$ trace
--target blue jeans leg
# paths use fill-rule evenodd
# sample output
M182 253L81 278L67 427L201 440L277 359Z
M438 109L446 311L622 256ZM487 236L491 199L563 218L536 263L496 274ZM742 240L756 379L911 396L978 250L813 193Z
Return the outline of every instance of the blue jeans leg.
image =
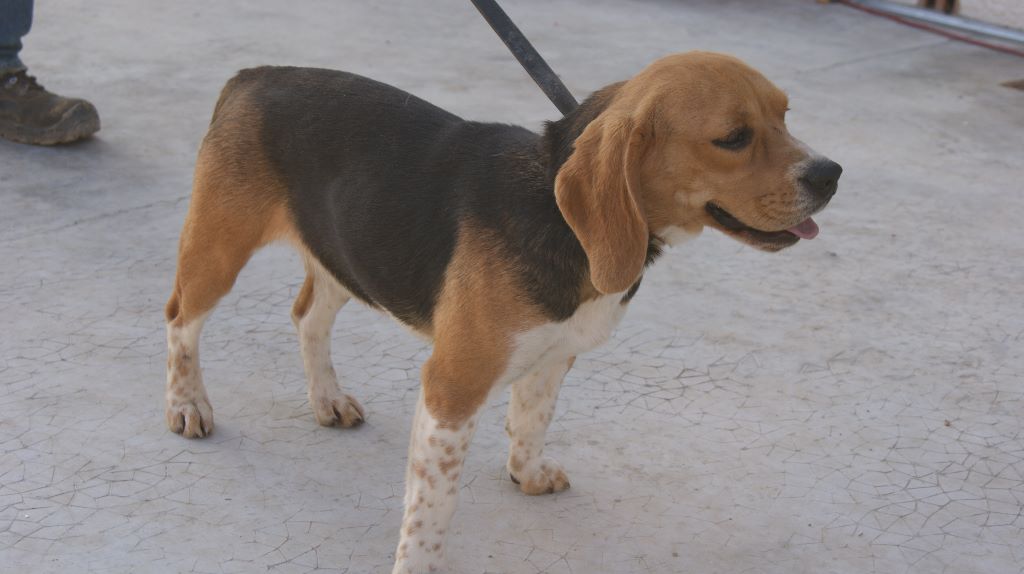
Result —
M21 38L29 32L31 26L33 7L33 0L0 0L0 73L20 70L25 68L18 55L22 47Z

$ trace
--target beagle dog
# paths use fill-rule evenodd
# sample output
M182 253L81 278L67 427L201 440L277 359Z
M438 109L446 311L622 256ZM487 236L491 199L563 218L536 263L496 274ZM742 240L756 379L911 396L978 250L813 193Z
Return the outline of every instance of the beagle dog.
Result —
M166 417L170 429L187 437L204 437L213 431L213 414L200 374L198 342L204 321L256 249L277 239L291 243L303 256L307 275L293 307L313 415L322 426L352 427L364 421L365 409L339 386L330 355L330 334L337 311L352 297L381 310L433 342L433 353L422 369L422 387L412 427L406 481L405 510L393 573L412 574L442 570L445 534L454 511L461 469L481 410L489 397L511 386L506 429L511 440L507 469L525 494L559 493L570 485L562 465L543 456L544 439L562 380L577 355L605 342L638 289L644 269L658 258L664 245L678 243L711 227L760 250L777 251L818 234L812 215L824 207L836 191L841 166L813 152L786 131L787 95L740 60L721 54L694 52L661 58L632 78L600 89L568 116L546 125L542 136L517 126L467 121L401 90L354 74L320 69L265 67L243 70L225 85L198 155L192 197L181 237L177 273L166 311L168 347Z

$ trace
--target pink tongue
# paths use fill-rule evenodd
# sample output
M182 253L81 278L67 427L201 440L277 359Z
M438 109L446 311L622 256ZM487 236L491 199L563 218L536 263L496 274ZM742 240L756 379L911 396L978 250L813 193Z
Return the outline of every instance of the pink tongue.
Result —
M798 237L804 239L813 239L819 234L819 227L812 218L808 218L799 224L787 230Z

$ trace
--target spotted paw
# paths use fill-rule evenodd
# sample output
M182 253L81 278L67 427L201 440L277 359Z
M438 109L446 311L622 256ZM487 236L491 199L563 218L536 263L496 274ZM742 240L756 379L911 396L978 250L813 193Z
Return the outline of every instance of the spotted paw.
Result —
M344 428L354 427L363 423L365 419L363 407L352 396L345 394L339 394L335 396L311 399L312 408L317 421L321 426L336 426Z
M510 479L526 494L531 495L549 494L564 491L570 487L570 483L564 470L558 462L548 458L541 459L533 464L516 465L514 457L509 464Z
M213 411L206 397L191 401L183 401L171 400L166 407L165 413L168 426L170 430L187 438L202 438L211 434L214 428Z

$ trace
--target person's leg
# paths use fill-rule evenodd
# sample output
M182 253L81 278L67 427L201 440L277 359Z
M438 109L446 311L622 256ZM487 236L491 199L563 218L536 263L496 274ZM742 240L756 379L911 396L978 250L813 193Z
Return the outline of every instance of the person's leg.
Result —
M29 144L48 145L71 142L90 136L101 128L98 113L92 104L82 99L68 98L48 92L29 75L19 56L22 45L20 40L31 28L33 0L0 0L0 138Z
M33 0L0 0L0 74L19 71L25 68L18 56L22 46L21 38L29 32L31 26L33 7Z

